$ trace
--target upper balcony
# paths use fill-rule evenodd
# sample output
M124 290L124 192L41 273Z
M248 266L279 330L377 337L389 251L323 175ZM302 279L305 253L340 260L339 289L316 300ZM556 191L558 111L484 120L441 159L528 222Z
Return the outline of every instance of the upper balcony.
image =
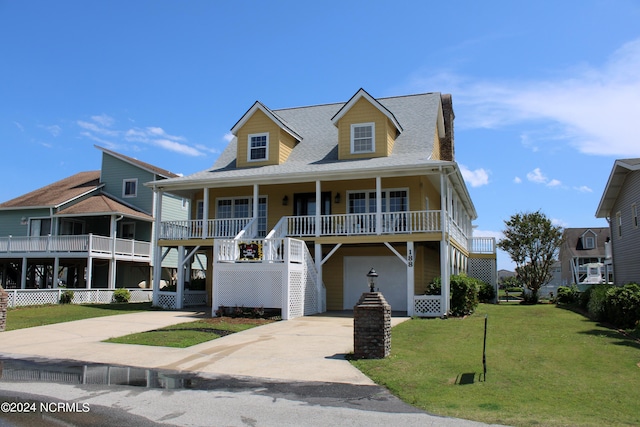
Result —
M480 254L495 254L495 238L473 238L448 215L443 224L441 211L436 210L425 211L384 212L379 214L374 213L340 214L313 216L286 216L281 219L266 237L271 238L298 237L303 238L334 236L356 236L389 235L424 233L443 233L443 225L448 236L462 244L466 242L469 252ZM249 218L220 219L177 221L165 221L160 224L159 238L169 240L214 239L254 238L258 237L257 222Z
M109 258L114 257L121 260L149 261L151 257L151 243L128 239L112 238L90 234L88 235L41 236L29 237L0 237L0 257L4 258L21 257L33 257L37 256L48 257L86 257Z

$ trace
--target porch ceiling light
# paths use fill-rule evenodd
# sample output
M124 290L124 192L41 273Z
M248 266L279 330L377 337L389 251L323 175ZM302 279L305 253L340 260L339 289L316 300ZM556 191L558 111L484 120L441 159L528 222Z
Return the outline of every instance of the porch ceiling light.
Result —
M369 272L366 274L368 281L370 292L375 292L375 281L378 276L377 272L372 268L371 268Z

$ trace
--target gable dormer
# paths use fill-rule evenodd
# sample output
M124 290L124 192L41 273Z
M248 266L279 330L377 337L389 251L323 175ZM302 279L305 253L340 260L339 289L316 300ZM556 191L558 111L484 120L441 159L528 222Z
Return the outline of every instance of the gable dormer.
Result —
M583 233L580 239L581 241L582 249L586 250L595 249L597 246L597 236L595 232L590 229Z
M236 163L237 167L251 167L281 164L285 162L296 144L302 140L301 136L292 129L279 117L272 111L262 104L256 101L231 130L232 134L237 137L237 150Z
M343 160L389 156L392 152L396 138L402 132L402 128L391 111L386 108L364 90L360 89L336 114L332 119L333 124L338 128L338 159Z

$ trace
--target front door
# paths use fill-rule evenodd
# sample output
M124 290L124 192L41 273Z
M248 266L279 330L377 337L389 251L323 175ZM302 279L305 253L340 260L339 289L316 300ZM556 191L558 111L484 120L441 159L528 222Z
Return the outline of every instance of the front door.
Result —
M294 209L293 216L313 216L316 212L316 193L296 193L294 196ZM321 209L321 215L331 215L331 192L322 192L321 195L322 202Z

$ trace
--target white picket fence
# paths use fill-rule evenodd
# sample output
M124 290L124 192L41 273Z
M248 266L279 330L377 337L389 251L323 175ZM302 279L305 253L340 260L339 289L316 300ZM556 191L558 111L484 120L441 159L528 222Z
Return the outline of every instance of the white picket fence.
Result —
M72 289L59 288L55 289L4 289L8 294L8 308L34 305L59 304L62 293L67 290L73 291L74 295L71 303L76 304L98 303L107 304L113 302L113 296L115 289ZM145 302L152 301L152 289L128 289L131 294L129 302L133 303L138 302Z

